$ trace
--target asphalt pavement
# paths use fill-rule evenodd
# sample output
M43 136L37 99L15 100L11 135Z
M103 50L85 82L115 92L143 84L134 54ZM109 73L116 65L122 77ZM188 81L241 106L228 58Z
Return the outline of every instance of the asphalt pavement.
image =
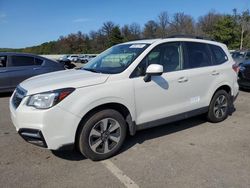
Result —
M76 152L66 151L54 152L34 146L25 142L17 133L10 120L10 116L8 105L10 94L0 94L0 183L1 187L82 187L97 187L95 188L112 187L116 188L123 187L141 187L145 188L160 187L175 187L173 188L196 187L208 188L215 187L221 188L236 187L250 187L250 91L241 91L235 104L236 110L228 119L223 122L215 124L209 123L201 116L154 128L138 132L135 136L127 138L121 152L113 158L100 162L93 162L85 158Z

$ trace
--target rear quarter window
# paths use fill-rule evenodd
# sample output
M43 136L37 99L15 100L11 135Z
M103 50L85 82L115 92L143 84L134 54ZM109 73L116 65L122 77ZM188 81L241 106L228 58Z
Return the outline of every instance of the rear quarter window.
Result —
M42 65L43 64L44 60L37 58L35 58L35 65Z
M34 61L34 57L24 56L12 56L12 60L11 62L12 66L33 66L35 64Z
M215 65L219 65L222 64L228 60L228 58L224 51L221 47L214 45L209 45L213 55L214 59L214 63Z

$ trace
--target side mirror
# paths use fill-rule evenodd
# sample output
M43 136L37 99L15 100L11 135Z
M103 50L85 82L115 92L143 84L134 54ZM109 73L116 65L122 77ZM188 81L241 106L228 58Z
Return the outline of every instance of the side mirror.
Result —
M147 82L151 81L151 76L158 76L162 75L163 71L163 66L158 64L152 64L148 66L146 70L146 74L144 78L144 81Z

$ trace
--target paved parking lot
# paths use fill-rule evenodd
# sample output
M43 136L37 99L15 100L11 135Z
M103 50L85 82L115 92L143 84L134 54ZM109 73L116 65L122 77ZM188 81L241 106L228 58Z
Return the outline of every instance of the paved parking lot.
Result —
M124 147L120 154L104 162L93 162L74 152L53 152L39 148L29 144L22 140L16 132L10 121L8 106L9 94L0 95L0 187L110 187L157 187L227 187L250 187L250 92L245 91L241 91L235 105L236 111L224 122L217 124L212 124L205 121L202 117L198 117L159 127L138 132L134 137L128 137Z

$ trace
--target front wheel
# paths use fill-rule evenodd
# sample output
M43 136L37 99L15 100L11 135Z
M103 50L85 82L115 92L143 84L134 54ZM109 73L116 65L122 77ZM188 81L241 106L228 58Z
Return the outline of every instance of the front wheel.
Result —
M123 117L120 113L116 111L111 109L100 111L91 116L82 126L79 136L79 146L80 152L88 158L92 160L103 160L108 158L114 155L118 152L122 145L125 139L126 133L126 123Z
M207 119L211 122L215 123L220 122L224 120L228 117L230 104L229 95L225 90L218 90L214 95L210 103L209 110L207 115Z

